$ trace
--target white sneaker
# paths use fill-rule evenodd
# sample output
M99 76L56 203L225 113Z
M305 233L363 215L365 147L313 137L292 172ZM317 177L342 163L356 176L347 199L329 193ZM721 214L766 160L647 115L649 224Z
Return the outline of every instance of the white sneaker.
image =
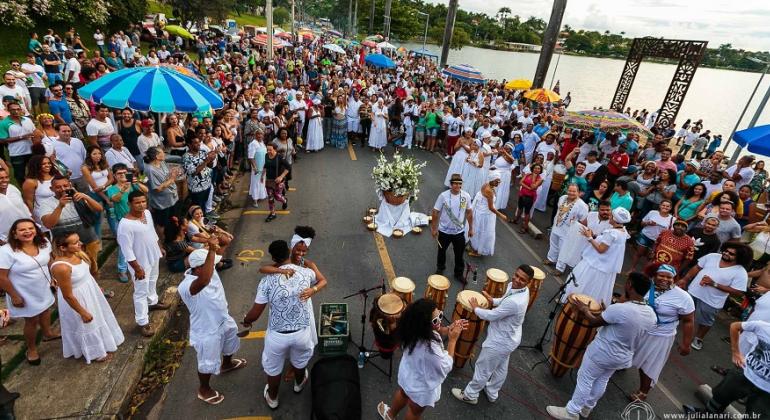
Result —
M576 414L572 414L567 411L566 407L548 406L546 408L547 413L553 418L560 420L578 420L579 416Z
M701 350L703 347L703 343L702 339L695 337L694 337L691 344L691 347L696 350Z
M297 384L295 381L293 389L295 393L299 393L301 392L308 381L309 377L309 373L307 369L306 367L304 378L301 384Z
M271 409L275 409L279 406L279 402L278 399L274 400L271 399L268 392L269 387L266 383L263 394L265 400L267 404Z
M461 401L472 405L476 405L478 403L478 399L472 399L465 395L463 390L462 390L458 388L452 388L451 392L454 397Z
M449 155L445 155L444 157L445 159L449 159L452 157Z
M484 391L484 393L486 397L490 403L495 403L497 400L497 398L492 398L485 388Z
M580 416L584 418L588 418L590 415L592 411L593 410L587 407L584 407L581 409Z

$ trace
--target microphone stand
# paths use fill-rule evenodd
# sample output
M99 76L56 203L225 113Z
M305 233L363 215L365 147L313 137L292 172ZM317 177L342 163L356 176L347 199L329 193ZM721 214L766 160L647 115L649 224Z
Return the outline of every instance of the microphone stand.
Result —
M577 287L578 286L577 279L571 271L566 280L560 287L554 295L549 299L548 304L555 302L549 314L546 326L539 340L533 345L518 346L519 349L526 349L535 350L541 353L543 359L532 366L531 370L533 370L539 365L548 361L548 358L543 351L543 344L554 320L562 305L561 304L563 298L566 293L566 289L569 284L572 283Z
M369 291L370 292L380 289L382 295L386 291L384 279L383 277L380 285L366 289L362 289L356 292L343 297L344 300L359 295L363 297L363 310L360 318L361 328L361 338L359 343L356 343L351 337L350 342L357 347L360 353L364 353L365 357L365 364L370 363L378 370L389 378L389 382L392 377L392 356L389 362L389 371L387 372L382 368L368 359L380 356L381 358L381 354L378 350L366 348L365 346L366 323L367 319L366 311L368 306Z

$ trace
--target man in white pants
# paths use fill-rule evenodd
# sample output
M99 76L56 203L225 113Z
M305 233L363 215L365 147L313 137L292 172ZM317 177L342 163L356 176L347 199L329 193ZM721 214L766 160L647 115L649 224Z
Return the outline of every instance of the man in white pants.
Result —
M580 197L580 191L577 184L570 184L567 189L567 194L559 198L556 212L551 229L550 238L550 245L547 257L543 262L547 266L555 266L556 271L555 275L562 275L567 265L557 260L562 245L567 238L570 228L573 223L579 223L585 221L589 213L589 209L587 205Z
M488 400L492 402L496 402L500 390L506 378L509 365L510 354L517 348L521 341L522 328L529 300L529 293L527 285L534 275L534 271L530 265L520 265L512 277L504 295L500 298L493 298L484 291L483 294L492 309L482 309L474 297L469 300L475 314L481 319L489 322L487 337L482 345L482 349L476 362L472 381L468 383L464 390L457 388L452 389L453 396L462 401L473 405L477 404L480 391L484 390Z
M156 288L159 272L159 261L162 255L159 239L155 230L151 214L147 207L147 197L140 191L133 191L128 196L129 212L120 222L117 231L117 241L127 262L130 273L133 279L134 289L133 297L136 322L140 328L142 335L149 337L153 336L155 332L150 324L149 311L169 309L168 305L160 302L158 296Z
M592 314L587 305L581 302L577 306L584 316L588 325L600 328L595 338L587 348L578 372L576 387L570 400L565 407L549 406L545 409L551 417L564 420L577 420L581 417L588 417L598 401L602 396L611 377L617 370L631 367L634 353L649 330L655 327L657 319L654 310L643 300L650 287L650 280L643 273L630 273L625 286L625 302L611 305L599 315Z
M190 344L196 350L198 375L200 384L197 393L197 398L211 405L216 405L224 401L224 395L210 387L210 376L232 371L246 366L246 359L234 359L233 355L239 350L238 326L229 313L223 285L215 268L221 259L223 250L219 248L219 240L215 234L208 239L208 249L196 249L188 257L190 267L185 273L185 277L178 287L178 291L190 314Z
M262 359L262 365L268 378L263 393L264 398L271 409L276 409L279 405L278 392L285 359L289 358L295 376L294 393L300 393L307 382L309 377L306 367L313 354L316 341L312 312L306 303L307 298L318 288L314 285L316 277L314 270L291 263L291 252L300 252L298 246L291 251L286 241L278 240L271 243L268 250L273 260L284 270L292 270L294 275L281 274L271 274L261 278L254 304L243 320L243 326L249 326L259 318L267 305L270 305L269 319Z

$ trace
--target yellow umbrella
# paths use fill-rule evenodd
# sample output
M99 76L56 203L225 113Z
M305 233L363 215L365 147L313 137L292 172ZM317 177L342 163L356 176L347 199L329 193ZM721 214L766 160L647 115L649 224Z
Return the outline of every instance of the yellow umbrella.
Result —
M556 102L561 99L559 95L553 91L548 89L540 88L527 91L524 95L525 98L538 102Z
M511 80L507 82L503 87L507 90L515 90L528 89L532 87L532 81L524 79L514 79L516 80Z

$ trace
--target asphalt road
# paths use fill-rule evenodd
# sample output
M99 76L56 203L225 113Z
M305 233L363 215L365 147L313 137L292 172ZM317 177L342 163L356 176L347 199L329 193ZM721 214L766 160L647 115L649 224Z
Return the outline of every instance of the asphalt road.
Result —
M385 253L378 252L375 236L360 222L365 210L377 202L370 173L377 155L357 146L353 152L326 147L321 153L303 155L296 164L289 197L289 214L281 215L271 223L264 223L266 206L245 213L237 226L231 252L249 259L222 274L231 314L239 321L252 304L259 279L258 266L268 263L267 244L276 239L290 239L294 225L311 225L318 231L307 257L316 263L329 280L329 286L313 299L317 310L321 302L348 302L350 312L352 337L359 342L361 326L356 322L364 308L361 298L341 299L347 294L380 284L391 264L396 275L410 277L416 284L415 296L422 296L428 276L435 270L436 244L427 231L421 235L408 235L402 239L383 238ZM188 347L181 364L155 411L162 418L198 419L259 418L287 419L309 418L311 410L311 393L309 385L300 395L293 394L290 382L284 382L279 392L280 408L269 409L261 395L266 381L260 362L263 339L256 337L243 340L238 356L249 360L246 368L212 379L212 386L226 396L219 406L209 406L194 398L198 384L194 351ZM442 397L434 409L427 410L424 418L469 419L545 418L545 405L566 403L574 387L576 371L557 379L550 375L547 364L537 364L545 358L536 350L520 348L511 355L508 377L497 403L491 404L482 396L477 406L469 406L454 399L450 394L451 387L463 387L472 376L471 363L452 372L442 386ZM717 384L719 377L708 368L714 364L729 365L729 345L720 339L727 335L724 318L706 339L704 349L685 358L672 353L659 384L647 398L657 415L680 412L680 404L697 404L693 393L699 383ZM547 250L547 238L538 241L514 232L508 224L498 221L495 256L470 260L478 265L478 284L469 282L467 288L479 291L483 288L485 269L494 267L509 272L522 263L543 267L541 261ZM398 361L395 356L392 381L370 365L360 370L363 419L377 419L376 406L380 400L389 401L395 389ZM592 417L596 419L620 418L629 401L625 396L638 388L638 374L630 369L614 376ZM448 165L441 156L416 150L408 153L428 162L423 174L420 198L412 206L412 211L428 213L437 195L444 190L443 181ZM544 329L552 306L547 302L558 290L559 282L549 275L541 288L540 295L525 321L522 346L536 344ZM452 281L445 312L451 313L460 284ZM267 317L266 312L252 330L264 331ZM535 218L537 226L546 227L545 216ZM367 330L367 344L371 347L372 331ZM348 354L357 355L357 350L351 343ZM549 331L545 347L547 353L552 335ZM382 360L374 359L374 363L385 366Z

